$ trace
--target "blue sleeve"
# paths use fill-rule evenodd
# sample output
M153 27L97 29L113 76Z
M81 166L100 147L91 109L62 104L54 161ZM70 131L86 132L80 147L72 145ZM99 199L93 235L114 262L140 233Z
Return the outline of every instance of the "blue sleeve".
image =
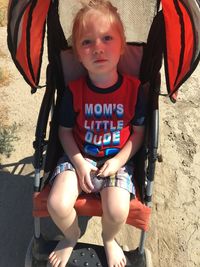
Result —
M64 127L71 128L74 126L75 122L75 118L76 116L73 105L73 97L72 93L68 87L64 90L64 91L60 104L59 112L59 116L58 120L59 124L60 125Z
M148 97L148 93L145 86L143 88L143 85L140 85L140 88L138 90L138 95L136 104L135 115L132 121L132 125L137 126L141 126L145 125L147 113Z

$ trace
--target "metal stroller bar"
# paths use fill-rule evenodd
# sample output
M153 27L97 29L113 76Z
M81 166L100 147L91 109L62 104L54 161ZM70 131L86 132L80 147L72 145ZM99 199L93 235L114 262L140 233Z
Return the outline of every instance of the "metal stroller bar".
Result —
M35 141L33 142L33 146L35 150L34 159L35 174L34 181L34 192L39 192L42 184L41 170L43 163L43 154L45 145L47 145L47 141L45 141L47 124L49 115L53 100L54 96L55 90L54 86L52 86L52 72L50 64L49 64L47 68L46 74L47 76L47 85L45 93L42 102L39 114L38 119L35 135ZM34 234L35 238L40 238L41 233L40 228L40 218L38 217L34 217Z
M37 192L39 191L41 185L40 176L40 170L42 166L43 162L43 154L44 146L48 143L45 141L46 133L47 123L49 115L49 112L51 108L52 103L55 90L52 85L52 81L50 81L51 77L52 77L51 72L50 63L47 68L47 86L46 91L43 98L39 114L38 119L35 135L35 141L33 142L33 146L35 150L34 161L35 172L35 176L34 191Z
M147 169L147 182L146 189L145 204L150 207L152 202L152 197L154 180L155 166L157 158L158 139L159 129L159 110L157 109L153 111L152 121L153 127L152 125L152 129L154 129L154 132L151 131L151 132L153 139L153 145L150 150L151 150L149 154L149 165ZM146 232L142 230L140 240L139 248L139 252L142 254L144 253L145 242L147 235L147 233Z

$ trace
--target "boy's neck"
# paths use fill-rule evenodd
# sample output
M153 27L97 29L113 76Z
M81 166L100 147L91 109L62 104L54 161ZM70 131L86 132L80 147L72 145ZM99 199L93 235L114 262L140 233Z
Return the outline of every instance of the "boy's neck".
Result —
M118 72L115 72L115 73L103 75L98 75L100 76L95 75L95 76L91 74L89 74L90 79L95 86L101 88L107 88L112 86L117 82L118 78Z

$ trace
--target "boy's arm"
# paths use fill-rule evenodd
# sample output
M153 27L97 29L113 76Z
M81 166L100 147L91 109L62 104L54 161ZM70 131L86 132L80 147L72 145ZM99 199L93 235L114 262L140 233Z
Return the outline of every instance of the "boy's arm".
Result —
M119 160L121 164L121 166L125 165L127 161L133 157L140 148L143 142L144 138L145 126L133 126L133 132L124 146L120 151L115 157L115 158Z
M133 132L124 146L114 157L106 161L105 163L99 171L98 175L102 177L106 177L115 174L121 167L125 165L128 160L134 156L141 146L143 142L144 138L145 126L133 126Z
M66 153L70 160L77 169L82 163L83 163L84 159L74 139L73 135L72 128L62 127L64 126L59 126L59 130L58 132L60 141L65 153Z

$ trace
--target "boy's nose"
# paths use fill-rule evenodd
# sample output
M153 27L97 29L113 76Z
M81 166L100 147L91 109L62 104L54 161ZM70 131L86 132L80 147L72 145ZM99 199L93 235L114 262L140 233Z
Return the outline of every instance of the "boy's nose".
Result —
M95 55L103 54L104 53L103 49L95 49L93 52L94 56Z
M102 42L99 40L98 39L95 43L93 54L100 54L104 53L104 50Z

